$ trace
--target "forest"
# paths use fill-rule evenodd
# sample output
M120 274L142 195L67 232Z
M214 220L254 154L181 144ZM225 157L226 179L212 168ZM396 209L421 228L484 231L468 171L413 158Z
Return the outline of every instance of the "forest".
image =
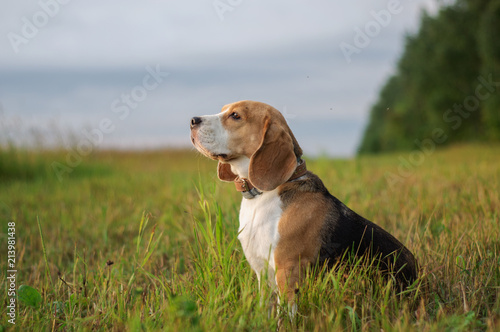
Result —
M465 142L498 142L500 138L500 0L458 0L450 4L442 7L437 14L432 16L423 11L419 31L415 34L406 36L405 48L398 62L394 75L388 78L379 93L378 99L372 107L369 120L358 150L358 154L370 154L389 151L401 151L418 149L422 141L433 140L436 147Z

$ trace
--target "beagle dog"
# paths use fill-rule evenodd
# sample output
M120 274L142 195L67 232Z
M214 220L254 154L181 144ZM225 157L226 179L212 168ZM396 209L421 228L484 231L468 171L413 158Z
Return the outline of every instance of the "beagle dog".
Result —
M316 175L306 169L301 149L280 111L264 103L252 101L241 101L224 106L221 113L191 118L191 141L198 151L210 158L218 161L218 178L223 181L234 182L237 190L243 194L239 217L239 238L246 258L255 272L260 284L262 275L267 274L271 287L293 303L295 295L305 274L306 267L315 264L326 264L331 268L348 251L358 255L366 254L380 259L380 268L393 274L400 288L408 286L417 278L417 265L413 254L398 240L380 227L355 213L328 192L323 183Z

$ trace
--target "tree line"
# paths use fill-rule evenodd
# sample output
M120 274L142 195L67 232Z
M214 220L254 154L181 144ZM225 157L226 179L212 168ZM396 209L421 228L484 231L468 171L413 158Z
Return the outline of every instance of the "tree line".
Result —
M432 140L438 135L439 141L434 142L439 146L459 142L482 141L500 141L500 0L457 0L453 4L442 7L436 15L432 16L423 11L419 31L414 35L407 35L405 49L397 64L396 74L389 78L381 90L378 99L371 109L370 118L358 150L361 154L400 150L411 150L418 147L419 142Z

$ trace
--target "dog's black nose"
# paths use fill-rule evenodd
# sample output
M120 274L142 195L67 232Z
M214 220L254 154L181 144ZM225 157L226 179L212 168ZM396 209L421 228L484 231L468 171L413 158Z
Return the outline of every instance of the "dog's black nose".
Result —
M191 123L190 127L193 128L198 125L202 122L202 119L199 117L194 117L191 119Z

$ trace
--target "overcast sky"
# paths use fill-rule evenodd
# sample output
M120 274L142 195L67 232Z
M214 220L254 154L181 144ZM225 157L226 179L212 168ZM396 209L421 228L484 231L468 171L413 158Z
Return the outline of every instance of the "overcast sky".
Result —
M87 139L82 130L93 133L94 147L141 148L146 147L189 146L189 120L192 116L217 113L224 104L244 99L263 101L272 105L284 113L295 135L308 155L350 156L354 154L368 119L370 107L375 101L381 86L392 72L404 46L405 33L416 32L423 8L433 14L437 7L434 0L399 1L395 0L325 1L290 0L286 1L212 0L179 1L87 0L27 0L3 2L0 14L0 110L2 137L18 141L34 128L48 141L71 132L75 144Z

